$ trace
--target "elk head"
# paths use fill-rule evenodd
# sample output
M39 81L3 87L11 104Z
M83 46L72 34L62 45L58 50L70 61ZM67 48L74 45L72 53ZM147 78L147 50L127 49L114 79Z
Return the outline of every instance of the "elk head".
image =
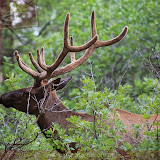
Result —
M17 60L19 67L25 72L34 78L34 83L33 87L28 87L10 92L2 95L0 98L0 104L2 104L6 107L13 107L21 111L36 115L39 114L38 103L38 102L42 101L45 96L45 101L50 95L51 91L54 92L63 88L71 79L71 77L61 80L61 78L58 78L49 83L48 83L51 78L54 78L64 74L73 70L84 63L91 55L94 51L95 49L100 47L112 45L120 41L126 34L128 29L127 25L124 29L120 34L120 35L113 39L106 41L102 41L98 40L98 35L97 35L95 19L95 14L93 10L91 17L91 20L92 38L90 41L83 45L79 46L73 46L73 37L70 38L70 44L69 45L68 38L69 19L70 15L68 12L64 23L63 42L63 47L58 58L57 59L53 64L49 66L45 63L44 49L42 46L41 51L37 49L37 58L38 64L35 60L31 52L29 52L29 56L32 63L35 68L36 68L37 72L33 70L28 66L24 63L17 51L15 51L15 56ZM61 63L69 52L71 52L71 63L63 67L59 68L58 68ZM79 52L85 50L86 50L83 56L81 57L77 60L75 58L75 52Z
M41 113L44 112L43 104L45 100L49 97L50 93L54 90L56 91L61 89L65 87L67 83L71 80L72 77L69 77L64 79L58 78L45 85L43 85L39 87L28 87L6 93L2 95L0 99L0 103L4 105L7 108L12 107L20 111L35 115L37 116L41 111Z

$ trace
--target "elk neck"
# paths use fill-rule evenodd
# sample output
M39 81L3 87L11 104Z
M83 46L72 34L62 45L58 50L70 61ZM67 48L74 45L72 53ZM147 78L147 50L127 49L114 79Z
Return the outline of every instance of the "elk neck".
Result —
M70 123L65 119L68 118L75 115L76 116L80 116L81 118L82 119L88 121L93 121L93 116L89 115L85 113L80 113L74 112L66 108L63 104L58 97L56 93L56 90L55 90L51 92L47 100L44 105L45 110L44 113L40 114L40 115L37 122L41 130L42 131L46 129L51 127L54 123L58 123L62 128L66 129L66 134L68 134L68 130Z

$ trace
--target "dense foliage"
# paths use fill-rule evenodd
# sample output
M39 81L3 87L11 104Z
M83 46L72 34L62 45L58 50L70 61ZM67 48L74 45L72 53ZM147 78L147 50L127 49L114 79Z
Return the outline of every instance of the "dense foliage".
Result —
M37 3L39 25L37 27L18 29L14 30L14 34L9 28L1 31L2 47L3 54L0 75L2 79L0 86L0 95L5 92L29 86L33 84L32 78L20 70L13 56L14 50L18 50L25 62L31 66L27 52L32 51L34 56L36 56L36 49L44 46L45 50L47 64L52 64L58 56L63 44L63 25L66 13L70 11L70 21L69 34L74 36L74 44L78 46L86 42L91 38L90 19L91 11L95 9L98 34L100 40L107 40L117 36L126 24L129 28L129 32L124 40L110 47L100 48L96 50L87 62L78 68L64 76L73 75L73 80L61 93L60 91L59 96L67 108L76 111L84 111L92 115L95 113L102 116L102 120L107 120L107 115L111 113L116 114L115 110L111 110L106 107L108 103L112 109L121 108L131 112L141 114L147 120L151 114L156 114L160 112L159 106L160 98L159 93L160 87L159 82L155 76L153 65L150 65L151 60L159 64L158 62L160 46L160 30L159 19L160 15L159 0L153 0L148 1L128 0L90 0L86 1L82 0L60 0L48 0L46 1L38 0ZM50 157L57 157L56 152L49 152L54 150L55 145L68 151L67 155L63 156L57 155L61 158L80 158L104 156L109 159L118 156L116 152L116 141L122 139L116 134L116 130L120 130L121 132L125 132L125 127L121 122L115 119L115 128L110 128L105 124L97 120L96 124L83 121L78 117L72 117L67 120L73 124L70 136L65 135L65 130L58 125L54 125L54 129L59 131L59 135L63 141L52 139L46 140L37 126L35 117L19 112L12 108L6 109L1 105L0 110L0 149L16 150L19 151L33 150L28 156L33 155L38 159L39 156ZM125 142L122 147L124 150L129 151L132 156L136 153L138 157L143 156L145 151L147 157L155 158L157 153L160 149L159 131L157 130L152 132L146 131L146 138L140 144L138 149ZM78 146L81 147L81 151L74 156L70 154L71 149L66 145L72 141L76 141ZM138 138L140 126L133 126L133 132ZM34 150L48 151L40 155L34 152ZM65 60L62 65L70 63L69 55ZM75 57L79 57L84 53L77 53ZM53 130L47 131L50 137ZM160 126L155 123L154 125Z

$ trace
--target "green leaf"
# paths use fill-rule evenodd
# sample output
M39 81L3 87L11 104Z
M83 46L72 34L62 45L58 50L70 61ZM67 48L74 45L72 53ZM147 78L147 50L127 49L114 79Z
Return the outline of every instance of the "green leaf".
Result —
M142 117L145 119L149 119L150 117L150 115L149 115L145 113L144 115L143 113Z

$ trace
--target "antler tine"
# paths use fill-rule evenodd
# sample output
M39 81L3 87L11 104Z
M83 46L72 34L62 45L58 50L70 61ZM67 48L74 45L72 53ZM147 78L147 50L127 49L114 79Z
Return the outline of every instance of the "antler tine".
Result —
M20 57L20 54L19 56L18 51L15 51L15 56L17 60L19 66L22 70L30 75L35 79L38 77L38 73L33 70L26 65L22 60Z
M96 45L95 46L96 48L106 46L108 46L116 43L123 39L127 33L128 29L128 26L125 26L122 32L116 37L110 40L106 41L97 41Z
M44 55L45 57L44 51L44 47L42 47L41 50L41 58L43 63L45 64L45 58Z
M39 73L43 72L43 70L38 64L35 60L31 52L29 52L29 56L31 61L33 65Z
M47 71L49 67L49 65L48 67L45 63L44 54L44 49L42 46L41 50L41 54L38 48L37 51L37 60L39 65L43 70Z
M64 24L64 30L63 34L64 48L65 46L68 47L69 46L68 42L68 38L69 32L68 31L69 27L69 23L70 15L71 14L67 13L66 18Z
M75 52L71 52L70 54L71 60L71 62L74 62L76 60L75 57ZM73 40L73 36L70 37L70 43L72 47L74 44Z
M92 32L92 36L93 38L96 34L97 36L96 24L95 17L95 13L96 12L92 11L91 18L91 26Z

